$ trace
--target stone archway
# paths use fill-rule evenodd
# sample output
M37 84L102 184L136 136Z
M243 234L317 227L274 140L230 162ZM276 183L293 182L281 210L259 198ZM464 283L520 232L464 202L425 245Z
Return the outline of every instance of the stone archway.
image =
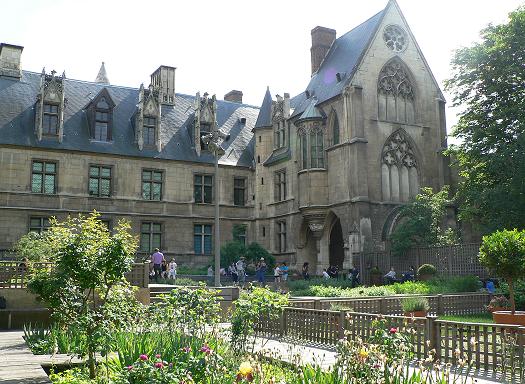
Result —
M330 234L329 251L329 264L338 267L339 271L343 269L344 257L345 257L344 246L344 242L342 230L341 223L339 218L337 218L331 228Z

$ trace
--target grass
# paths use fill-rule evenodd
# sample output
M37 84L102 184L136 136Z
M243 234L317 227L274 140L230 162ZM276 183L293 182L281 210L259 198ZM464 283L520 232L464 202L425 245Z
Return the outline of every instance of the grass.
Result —
M482 323L494 323L492 318L492 314L487 312L488 313L484 313L469 315L452 315L440 316L438 320L446 320L458 322Z

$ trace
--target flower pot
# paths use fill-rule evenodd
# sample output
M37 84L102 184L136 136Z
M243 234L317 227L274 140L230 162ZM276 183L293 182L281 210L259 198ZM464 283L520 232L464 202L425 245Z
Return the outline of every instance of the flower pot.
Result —
M425 317L427 316L427 312L425 311L415 311L411 312L407 312L405 313L405 317Z
M490 307L492 308L487 308L488 311L492 313L496 311L504 311L509 310L505 307Z
M513 314L508 309L503 311L496 311L492 312L494 322L498 324L506 324L519 325L525 327L525 311L517 311Z

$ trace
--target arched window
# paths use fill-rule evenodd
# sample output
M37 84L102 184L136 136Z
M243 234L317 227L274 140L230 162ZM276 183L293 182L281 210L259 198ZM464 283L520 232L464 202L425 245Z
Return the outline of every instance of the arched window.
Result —
M335 145L339 144L340 140L340 134L339 123L338 118L336 113L334 113L334 118L332 128L332 133L333 145Z
M324 168L324 154L323 135L323 130L319 127L311 130L309 137L310 143L310 168Z
M382 150L381 165L382 193L383 201L399 201L406 202L411 198L416 196L419 191L419 187L418 166L414 152L409 141L406 133L402 130L398 130L388 138Z
M415 123L415 98L414 89L409 72L405 64L396 56L384 66L379 74L377 90L378 104L378 116L379 120L384 120L405 123Z
M304 129L299 129L298 132L298 136L300 141L301 153L301 163L302 169L307 169L308 167L308 144L307 135Z

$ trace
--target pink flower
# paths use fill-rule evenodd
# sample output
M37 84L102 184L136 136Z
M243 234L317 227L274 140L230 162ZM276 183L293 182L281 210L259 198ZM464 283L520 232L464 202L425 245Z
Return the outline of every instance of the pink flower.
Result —
M145 354L141 354L139 357L140 360L144 361L148 360L148 356Z
M205 344L201 347L200 351L206 354L210 354L211 352L211 351L210 347L206 344Z
M392 334L393 334L397 333L398 329L399 328L393 327L391 327L389 332Z
M160 354L156 354L155 356L158 360L161 356Z
M185 347L181 349L183 350L182 351L186 353L189 353L191 351L191 347Z
M154 364L155 368L161 368L163 367L163 363L162 362L158 362Z
M131 366L127 366L127 370L130 371L133 369L133 366L129 365Z

